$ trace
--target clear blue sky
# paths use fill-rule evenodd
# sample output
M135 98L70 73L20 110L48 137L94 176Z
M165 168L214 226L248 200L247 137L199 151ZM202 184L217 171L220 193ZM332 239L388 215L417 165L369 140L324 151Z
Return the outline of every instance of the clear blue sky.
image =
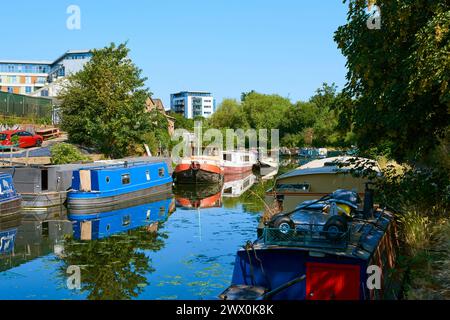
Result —
M345 82L345 61L333 41L333 33L346 19L346 7L341 0L130 0L89 1L85 0L42 0L38 1L20 0L14 1L4 1L1 6L0 16L4 30L0 44L0 59L54 59L68 49L86 49L105 46L110 43L127 41L131 50L131 57L149 79L147 84L154 96L163 98L167 108L170 93L185 90L198 90L211 91L216 97L218 103L225 97L239 98L242 91L254 90L265 93L277 93L294 101L308 99L323 82L336 83L341 89ZM66 9L71 3L81 7L81 30L71 31L66 28Z

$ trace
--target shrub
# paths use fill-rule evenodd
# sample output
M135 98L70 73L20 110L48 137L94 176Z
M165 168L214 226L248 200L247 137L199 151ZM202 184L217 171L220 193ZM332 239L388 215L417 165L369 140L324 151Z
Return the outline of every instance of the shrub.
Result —
M50 148L51 156L51 164L65 164L91 160L88 156L84 155L74 146L70 144L64 143L60 143L55 145Z

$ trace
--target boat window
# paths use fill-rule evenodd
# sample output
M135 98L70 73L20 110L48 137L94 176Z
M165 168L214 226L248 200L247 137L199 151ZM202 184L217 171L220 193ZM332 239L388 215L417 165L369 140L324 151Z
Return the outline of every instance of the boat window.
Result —
M250 161L250 158L247 154L245 157L245 160L243 161L248 162Z
M110 225L109 223L106 227L106 231L109 231L110 229Z
M151 215L151 210L147 210L146 219L149 220Z
M131 221L131 219L129 215L125 216L124 216L122 220L122 226L126 226L130 225Z
M148 171L146 171L146 177L147 181L150 181L151 177L150 179L150 172Z
M120 177L122 178L121 181L122 179L122 184L127 185L125 184L130 184L131 180L130 182L130 174L124 174Z
M109 183L110 182L110 178L108 175L106 178L106 183Z
M41 190L44 191L48 190L48 170L41 170Z
M232 161L232 155L230 154L223 154L223 160L228 161Z
M159 217L163 217L164 216L166 211L165 208L166 207L160 207L159 212Z
M302 184L278 184L276 187L276 191L298 191L309 192L310 190L310 184L304 183Z
M164 168L159 168L159 175L160 177L164 177L165 176L165 172Z

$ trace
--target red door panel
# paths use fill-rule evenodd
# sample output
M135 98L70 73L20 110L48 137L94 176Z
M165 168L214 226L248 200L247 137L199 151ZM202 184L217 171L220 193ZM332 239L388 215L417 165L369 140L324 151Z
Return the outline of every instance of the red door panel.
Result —
M321 263L306 263L306 300L360 300L360 267L356 265L330 264Z

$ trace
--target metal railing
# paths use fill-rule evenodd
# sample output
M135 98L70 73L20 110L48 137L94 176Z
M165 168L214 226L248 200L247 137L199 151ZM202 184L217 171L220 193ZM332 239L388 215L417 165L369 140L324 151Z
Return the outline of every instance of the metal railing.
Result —
M311 224L298 224L295 229L285 230L282 231L277 228L265 228L263 231L263 236L262 238L265 245L273 245L295 247L316 247L338 249L343 249L347 248L350 238L351 233L350 229L345 232L335 232L323 231L323 225Z

